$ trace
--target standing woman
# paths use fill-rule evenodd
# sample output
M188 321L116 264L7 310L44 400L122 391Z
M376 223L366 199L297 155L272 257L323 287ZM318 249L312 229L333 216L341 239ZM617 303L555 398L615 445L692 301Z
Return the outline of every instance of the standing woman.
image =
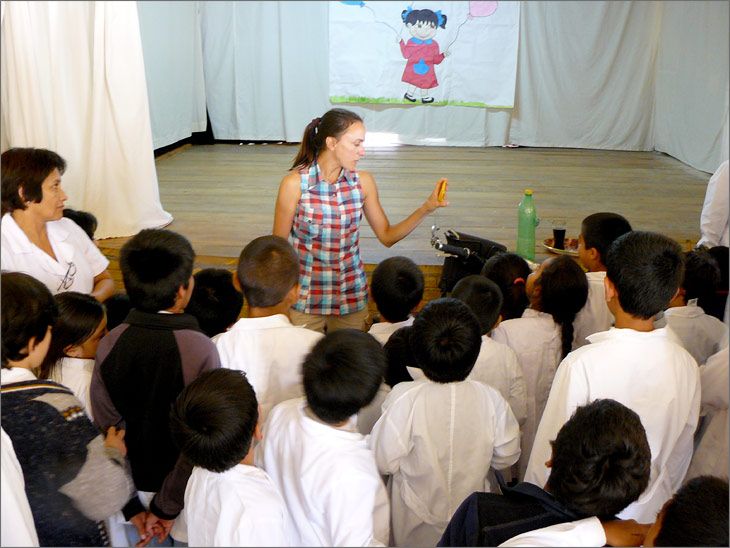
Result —
M417 227L425 217L439 207L445 207L449 202L438 200L438 183L427 200L402 222L391 225L380 204L375 180L369 172L357 172L357 163L364 155L365 124L356 113L340 108L330 110L307 125L291 172L281 181L276 204L273 234L289 239L298 253L300 265L300 297L291 311L292 322L321 332L344 328L364 329L367 316L367 282L359 247L359 227L363 212L379 241L389 248Z
M2 205L0 266L3 270L24 272L43 282L53 294L66 291L74 291L89 294L102 302L114 293L114 283L107 269L109 262L83 230L71 220L63 217L64 203L67 197L61 186L61 177L66 167L66 161L56 153L45 149L25 148L12 148L2 153L0 160L1 167Z

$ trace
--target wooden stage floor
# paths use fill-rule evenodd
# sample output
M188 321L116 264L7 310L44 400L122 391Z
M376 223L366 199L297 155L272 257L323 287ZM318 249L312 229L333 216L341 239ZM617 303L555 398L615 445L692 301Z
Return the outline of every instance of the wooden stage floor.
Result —
M550 218L567 217L569 237L576 237L583 217L597 211L615 211L627 217L635 229L660 231L688 246L699 238L699 219L709 174L694 169L665 154L648 152L536 148L472 148L404 146L370 149L358 168L374 172L383 206L391 222L397 222L412 212L426 197L439 177L448 177L450 206L427 218L411 235L388 250L379 243L364 218L360 236L364 262L374 264L391 255L406 255L421 265L440 265L444 260L429 246L431 223L503 242L511 250L515 246L518 203L524 188L533 188L538 215L543 221L537 230L538 260L546 255L539 242L551 235ZM169 228L189 237L199 257L219 258L221 264L232 265L247 242L271 231L277 188L296 152L297 145L216 145L183 147L156 159L162 206L175 217ZM113 255L127 238L100 240L100 248Z

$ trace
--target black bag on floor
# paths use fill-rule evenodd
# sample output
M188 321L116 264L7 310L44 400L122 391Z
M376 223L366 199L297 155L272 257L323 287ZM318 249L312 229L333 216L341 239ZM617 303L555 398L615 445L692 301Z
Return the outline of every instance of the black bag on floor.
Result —
M449 230L445 233L447 245L470 250L466 258L451 256L445 258L441 277L438 286L443 297L450 293L457 282L462 278L468 275L480 273L485 261L494 255L507 251L506 246L490 240L461 232L457 232L453 230Z

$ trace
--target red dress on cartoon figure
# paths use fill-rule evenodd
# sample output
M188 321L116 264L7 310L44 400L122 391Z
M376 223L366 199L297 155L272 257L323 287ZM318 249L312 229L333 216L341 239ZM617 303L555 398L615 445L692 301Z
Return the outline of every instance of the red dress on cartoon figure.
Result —
M408 60L402 76L402 81L421 89L430 89L439 85L435 74L434 65L439 64L444 60L445 56L439 50L439 46L437 42L431 39L422 41L416 38L411 38L407 44L400 40L400 46L403 57Z

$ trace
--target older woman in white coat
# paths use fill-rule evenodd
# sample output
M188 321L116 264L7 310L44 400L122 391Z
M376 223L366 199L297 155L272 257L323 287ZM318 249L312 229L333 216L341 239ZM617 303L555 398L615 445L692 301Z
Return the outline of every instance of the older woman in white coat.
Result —
M109 262L82 229L71 220L63 217L63 208L67 197L61 186L61 177L66 167L66 161L54 152L45 149L25 148L13 148L4 152L0 158L2 186L2 218L0 229L2 243L0 265L3 270L24 272L43 282L53 294L66 291L75 291L88 294L103 302L114 293L114 283L107 269Z

